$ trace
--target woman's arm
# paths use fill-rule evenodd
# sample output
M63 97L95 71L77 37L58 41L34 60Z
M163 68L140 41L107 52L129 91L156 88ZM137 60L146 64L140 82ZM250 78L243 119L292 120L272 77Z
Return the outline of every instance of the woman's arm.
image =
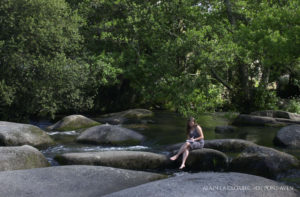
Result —
M196 140L204 139L204 136L201 128L198 124L196 128L196 129L198 133L200 136L200 137L193 139Z

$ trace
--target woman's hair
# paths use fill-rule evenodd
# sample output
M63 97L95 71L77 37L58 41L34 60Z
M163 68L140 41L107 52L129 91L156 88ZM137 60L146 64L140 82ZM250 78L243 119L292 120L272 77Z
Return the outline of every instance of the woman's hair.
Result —
M186 131L187 135L188 135L191 129L190 124L189 126L189 122L193 121L194 122L194 126L197 126L196 122L194 117L189 117L188 121L187 119L187 124Z

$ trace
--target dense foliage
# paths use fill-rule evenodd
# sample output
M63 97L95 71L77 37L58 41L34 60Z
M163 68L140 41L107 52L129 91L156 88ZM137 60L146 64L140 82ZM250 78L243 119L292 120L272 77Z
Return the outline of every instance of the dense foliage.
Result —
M280 99L293 97L291 104L285 108L296 112L300 90L300 2L296 0L283 1L263 0L171 0L160 1L156 0L143 1L132 0L2 0L0 6L0 110L0 119L22 119L29 116L53 116L58 113L89 112L99 113L120 110L132 107L156 107L176 110L185 115L190 115L205 111L234 110L247 113L255 110L280 108Z

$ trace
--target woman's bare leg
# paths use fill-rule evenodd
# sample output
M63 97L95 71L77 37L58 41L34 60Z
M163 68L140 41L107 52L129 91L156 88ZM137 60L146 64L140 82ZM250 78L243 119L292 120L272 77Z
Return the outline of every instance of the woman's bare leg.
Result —
M172 160L176 160L179 156L181 154L187 149L188 149L190 145L187 141L185 144L183 144L177 154L170 158Z
M189 150L187 149L186 149L183 154L182 163L179 169L183 169L185 167L185 163L187 158L189 154Z

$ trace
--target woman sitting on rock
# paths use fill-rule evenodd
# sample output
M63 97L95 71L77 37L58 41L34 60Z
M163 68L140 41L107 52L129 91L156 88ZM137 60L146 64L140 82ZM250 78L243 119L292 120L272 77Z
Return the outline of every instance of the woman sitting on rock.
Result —
M185 167L185 163L188 156L190 150L199 149L200 149L204 147L204 136L201 127L197 124L195 123L195 119L192 117L188 119L187 126L187 131L186 129L187 134L187 138L186 143L183 144L179 150L177 154L170 158L172 161L176 160L183 152L182 163L179 169L183 169Z

